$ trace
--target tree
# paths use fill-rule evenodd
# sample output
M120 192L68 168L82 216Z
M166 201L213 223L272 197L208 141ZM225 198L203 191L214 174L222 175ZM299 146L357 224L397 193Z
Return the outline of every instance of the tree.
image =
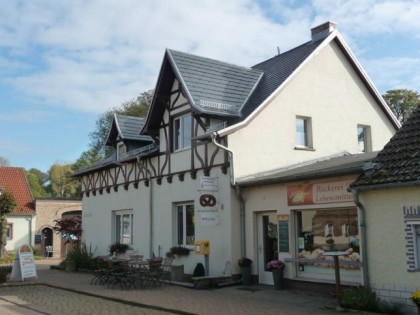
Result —
M389 90L383 96L392 111L398 120L403 124L407 119L420 104L420 95L417 91L406 89L397 89L393 90Z
M95 157L100 156L103 158L111 153L112 153L112 148L106 148L105 144L112 122L115 113L123 115L141 117L145 117L150 106L153 96L153 90L144 92L135 99L130 101L125 102L119 107L115 107L100 115L96 122L96 127L94 131L89 134L90 141L88 153L83 152L89 156L93 156Z
M72 164L62 164L56 163L51 166L49 171L50 185L50 189L53 197L69 198L73 197L77 197L78 192L79 182L75 179L70 176L73 172Z
M10 163L8 159L4 157L0 156L0 167L9 166L10 166Z
M17 207L17 203L15 198L11 192L5 190L0 192L0 234L1 232L0 239L0 255L1 259L4 255L5 249L7 242L7 236L6 234L8 226L7 225L7 220L6 216L12 212Z
M82 228L82 222L80 216L75 216L73 217L69 217L67 218L54 220L55 224L53 228L54 231L61 236L66 239L66 243L79 244L81 240Z
M45 197L49 197L45 183L49 180L49 175L35 168L33 168L28 171L26 171L26 175L32 194L34 198Z

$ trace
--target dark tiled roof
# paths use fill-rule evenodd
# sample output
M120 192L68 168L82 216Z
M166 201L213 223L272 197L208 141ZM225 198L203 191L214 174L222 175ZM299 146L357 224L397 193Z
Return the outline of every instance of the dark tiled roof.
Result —
M370 161L376 156L377 152L373 152L361 154L350 154L345 152L344 155L334 156L320 160L309 161L304 163L254 175L238 179L237 184L241 186L248 186L263 185L277 183L282 183L300 180L307 180L317 178L355 174L362 172L363 166Z
M118 136L123 140L131 140L146 141L151 142L153 141L151 137L144 135L140 135L140 132L144 125L145 121L143 118L115 114L109 134L106 143L109 145L115 144Z
M12 214L35 214L35 212L32 195L26 176L25 172L23 168L15 167L0 167L0 187L4 188L11 193L12 193L15 198L17 203L17 207Z
M262 71L258 69L252 69L186 53L168 49L167 53L173 64L178 75L191 97L192 105L198 108L203 112L228 115L239 116L241 109L256 86L262 75Z
M310 41L290 50L276 56L252 67L252 69L256 69L262 71L264 74L254 93L252 95L245 106L242 111L242 116L246 117L254 110L278 88L314 51L324 40L319 40L314 42Z
M372 168L360 176L350 187L367 186L373 185L378 186L388 184L418 182L420 181L420 106L397 132L379 153L377 157L373 160Z

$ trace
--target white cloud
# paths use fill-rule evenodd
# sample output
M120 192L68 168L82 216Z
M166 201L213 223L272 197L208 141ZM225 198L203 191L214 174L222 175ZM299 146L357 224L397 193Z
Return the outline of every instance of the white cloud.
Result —
M171 48L247 66L252 65L276 54L278 45L282 52L310 39L310 28L328 20L337 21L340 30L355 51L366 59L364 47L358 42L358 38L367 38L375 34L402 33L408 36L420 36L420 7L418 1L331 0L317 0L301 5L296 1L262 0L258 2L250 0L207 0L201 1L125 0L117 2L113 0L73 0L69 2L36 0L21 2L6 2L0 12L0 65L11 61L10 71L16 71L8 82L22 94L37 101L38 106L45 105L63 107L85 112L101 112L154 87L165 48ZM388 71L396 71L401 80L406 73L394 67ZM25 57L28 64L21 65ZM18 67L25 67L25 71L19 71ZM7 56L1 53L7 50ZM264 2L265 8L259 6Z

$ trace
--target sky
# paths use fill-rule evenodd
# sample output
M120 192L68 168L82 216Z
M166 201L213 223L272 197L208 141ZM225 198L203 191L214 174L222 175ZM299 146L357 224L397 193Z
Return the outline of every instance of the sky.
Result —
M143 92L154 88L166 48L177 50L249 67L277 54L277 47L283 52L310 40L310 29L327 21L335 22L339 31L381 94L391 89L404 88L420 91L420 0L315 0L311 1L283 0L68 0L0 0L0 155L9 161L10 165L27 169L36 168L46 173L54 163L74 163L89 146L89 135L95 128L95 122L101 113L135 98Z

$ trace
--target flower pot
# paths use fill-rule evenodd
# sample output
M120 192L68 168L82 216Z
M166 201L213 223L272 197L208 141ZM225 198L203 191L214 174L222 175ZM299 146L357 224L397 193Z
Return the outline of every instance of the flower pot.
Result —
M245 285L251 285L252 283L251 271L251 267L250 265L248 266L241 266L242 282Z
M273 280L275 289L277 290L281 290L285 289L284 284L283 268L279 269L273 269L272 272Z

